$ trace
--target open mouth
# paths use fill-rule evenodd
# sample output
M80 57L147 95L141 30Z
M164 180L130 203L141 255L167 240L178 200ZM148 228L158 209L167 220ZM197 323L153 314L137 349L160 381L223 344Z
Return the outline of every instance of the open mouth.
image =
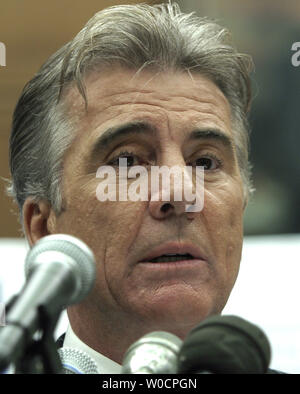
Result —
M159 263L165 263L166 268L172 266L176 267L183 266L193 266L195 263L198 267L201 261L206 261L207 259L203 254L201 249L196 245L189 242L181 243L173 241L161 244L149 250L148 253L141 257L139 261L141 263L148 263L149 267L157 264L157 266L162 268L164 265Z
M180 261L191 260L195 258L190 254L188 253L186 254L164 254L155 258L146 260L149 262L155 263L172 262Z

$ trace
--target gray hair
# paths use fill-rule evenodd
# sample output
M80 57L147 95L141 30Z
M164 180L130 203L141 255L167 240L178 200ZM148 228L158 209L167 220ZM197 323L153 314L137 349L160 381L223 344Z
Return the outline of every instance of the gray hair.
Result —
M7 190L19 205L22 223L22 208L26 198L30 196L37 202L41 200L49 201L56 214L60 214L62 207L62 194L61 185L63 156L75 137L75 120L70 116L66 116L67 110L63 94L67 87L75 83L85 102L88 107L84 81L86 74L96 68L119 65L139 71L145 67L160 70L181 70L198 73L208 77L218 86L230 103L237 157L244 186L245 198L251 193L251 171L248 159L249 141L248 142L249 129L247 118L251 100L250 77L252 62L249 56L237 52L231 43L229 31L206 17L198 17L193 13L183 14L176 3L151 6L146 4L113 6L96 13L73 39L49 58L32 80L27 83L15 108L10 143L10 165L12 180Z

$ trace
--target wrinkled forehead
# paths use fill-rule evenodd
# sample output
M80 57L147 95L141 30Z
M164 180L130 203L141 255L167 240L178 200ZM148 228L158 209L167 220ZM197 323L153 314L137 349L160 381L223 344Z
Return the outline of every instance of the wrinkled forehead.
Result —
M225 136L235 151L234 137L232 133L230 105L221 90L209 79L199 74L192 75L187 72L155 72L143 71L139 73L132 70L118 68L120 69L104 70L90 73L84 80L86 89L87 107L76 86L70 87L65 99L68 107L68 116L73 124L74 137L71 150L77 154L91 150L93 145L109 130L116 128L120 128L129 123L143 122L156 131L153 135L159 144L174 137L179 145L185 140L197 129L212 129Z
M210 107L216 107L222 109L224 113L230 114L230 106L227 99L217 85L207 77L199 73L193 73L186 71L175 71L171 70L165 71L145 70L141 71L131 70L120 67L115 67L111 69L103 69L90 72L83 80L86 94L87 106L75 83L69 87L65 96L66 102L71 114L79 118L83 118L87 116L92 116L106 110L110 107L126 104L148 103L154 105L160 101L167 108L179 111L198 108L197 106L206 105L208 112Z

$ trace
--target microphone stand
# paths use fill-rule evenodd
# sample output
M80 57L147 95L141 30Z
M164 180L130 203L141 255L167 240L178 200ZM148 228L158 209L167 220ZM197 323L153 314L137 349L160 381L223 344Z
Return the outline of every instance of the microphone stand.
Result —
M36 339L29 336L26 328L19 324L18 326L22 328L26 342L23 352L14 360L15 374L62 374L63 372L62 366L54 338L54 330L61 312L54 314L45 306L42 305L37 307L40 328L36 335L40 337ZM8 307L10 308L13 304L17 297L16 295L10 302ZM13 325L15 324L8 321L7 325Z

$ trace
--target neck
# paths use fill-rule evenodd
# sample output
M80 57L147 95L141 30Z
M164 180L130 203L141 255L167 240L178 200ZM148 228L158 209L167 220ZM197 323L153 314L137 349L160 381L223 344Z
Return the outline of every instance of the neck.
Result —
M97 311L92 311L85 305L79 304L68 308L68 317L72 328L77 337L88 346L105 356L121 365L122 365L124 355L128 348L136 341L148 333L155 331L164 331L172 333L183 340L192 327L188 326L176 327L171 327L169 321L167 324L161 323L154 323L144 322L140 319L136 320L131 316L121 316L119 312L114 319L113 312L108 316L104 317Z

